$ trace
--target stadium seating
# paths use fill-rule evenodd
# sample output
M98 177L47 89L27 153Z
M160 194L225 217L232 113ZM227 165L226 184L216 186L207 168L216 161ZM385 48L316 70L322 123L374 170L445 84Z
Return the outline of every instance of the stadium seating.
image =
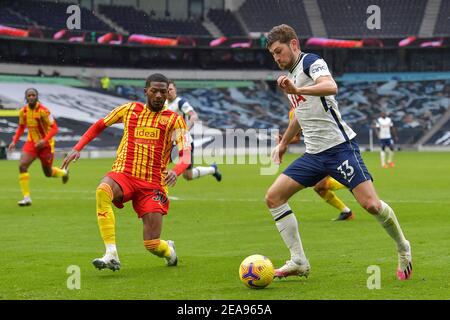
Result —
M448 1L442 0L441 5L435 27L434 34L438 36L449 36L450 34L450 1Z
M352 81L338 82L339 90L338 101L343 117L358 134L358 141L364 144L369 142L369 130L382 110L387 111L397 127L401 145L414 143L429 130L446 111L449 107L449 100L444 94L450 94L450 80L420 81L392 81L385 82L360 82ZM186 89L179 88L179 95L187 99L197 110L201 118L207 126L220 129L235 128L258 128L262 129L277 128L285 128L287 122L288 102L280 92L269 90L264 83L255 82L252 86L232 88ZM128 99L146 100L140 87L120 86L115 88L115 92Z
M399 134L400 144L413 144L440 119L450 106L450 102L446 95L450 92L450 80L420 81L399 81L393 80L386 82L338 82L339 89L338 100L343 117L355 131L361 133L357 140L363 143L368 143L369 137L368 132L381 111L387 112L394 122Z
M432 136L425 144L426 145L434 146L449 147L450 145L450 120L448 120L441 129Z
M10 3L9 8L34 21L40 26L50 29L58 30L66 28L66 22L69 15L67 12L67 7L72 3L66 3L42 1L31 1L28 0L24 1L15 1ZM81 12L81 28L85 31L92 31L105 32L114 31L107 25L93 14L90 10L80 6ZM50 14L52 18L48 18Z
M285 0L281 1L273 0L248 0L239 8L239 12L244 20L249 31L252 32L268 32L273 26L285 23L288 24L294 28L300 38L304 38L311 37L312 35L308 17L305 10L302 0Z
M363 144L369 144L369 131L381 111L387 112L394 122L397 129L401 144L415 144L450 108L450 80L410 81L399 80L381 81L364 81L348 80L344 78L338 81L339 91L337 98L343 118L358 134L358 141ZM289 103L281 92L270 87L267 82L238 82L234 85L205 87L200 84L197 89L192 83L188 89L179 84L179 95L187 99L197 111L204 125L213 128L222 130L235 128L248 129L285 129L288 122ZM146 100L141 86L135 86L129 83L116 81L112 92L90 89L84 86L80 88L70 87L77 84L66 83L64 93L48 95L62 87L55 89L38 86L41 90L43 100L48 102L56 119L71 130L64 134L75 138L63 138L67 143L61 141L60 146L65 146L76 140L76 136L83 132L88 124L82 122L76 123L80 119L95 119L105 115L113 107L130 100L142 102ZM17 107L21 105L22 91L28 85L22 84L23 88L17 91L15 103L9 97L10 87L0 81L0 89L5 93L0 96L0 105ZM9 141L15 129L11 120L0 120L0 138L5 141ZM112 146L120 138L116 135L108 138L109 140L97 146ZM444 127L431 141L436 141L448 132ZM84 103L79 107L81 95ZM59 78L51 78L58 83ZM35 79L39 84L40 78Z
M181 35L209 36L210 36L209 32L206 29L200 22L196 20L192 20L162 19L153 19L150 26L152 34L159 34L176 36Z
M246 34L240 24L238 20L230 10L212 9L208 11L208 17L220 30L224 36L245 36Z
M362 37L401 37L418 34L426 6L427 0L380 0L375 3L380 7L381 23L381 29L377 29L371 30L367 28L367 19L371 16L367 12L367 8L371 5L375 4L373 0L342 0L338 1L332 0L318 0L319 6L328 36L333 37L359 38Z
M146 13L135 8L130 6L106 5L99 5L99 12L107 17L129 32L132 33L148 33L150 29L150 17Z
M209 127L221 129L234 128L262 128L266 129L271 128L277 128L281 124L287 124L288 119L287 116L287 100L280 93L269 90L265 87L265 83L260 83L256 82L250 86L226 88L220 88L178 89L179 95L187 99L198 112L203 123ZM146 101L141 87L125 86L115 86L116 93L128 99L133 99L141 101Z
M99 11L110 19L129 32L133 34L160 35L170 35L174 36L181 35L199 35L210 36L209 32L204 28L200 21L192 20L160 19L151 18L147 13L130 6L104 5L99 5Z
M0 25L2 25L14 27L26 27L30 25L30 23L21 17L13 13L11 9L7 8L2 8L0 11Z

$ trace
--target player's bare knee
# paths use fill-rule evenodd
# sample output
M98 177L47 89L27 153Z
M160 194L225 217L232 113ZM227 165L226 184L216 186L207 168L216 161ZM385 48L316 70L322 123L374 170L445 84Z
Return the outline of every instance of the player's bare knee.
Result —
M314 185L314 190L318 195L322 197L326 194L327 190L328 189L321 185L316 185L315 187Z
M266 204L269 208L275 208L281 205L287 201L283 201L283 199L273 191L269 190L266 194L265 196L265 200Z
M361 205L365 210L372 214L378 214L381 208L381 204L380 201L374 198L372 198L364 201Z

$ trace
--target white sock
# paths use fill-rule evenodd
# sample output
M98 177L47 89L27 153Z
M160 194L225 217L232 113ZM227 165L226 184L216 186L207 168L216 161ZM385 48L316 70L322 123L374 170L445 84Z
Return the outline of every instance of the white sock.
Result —
M387 151L388 157L388 163L391 163L393 161L393 157L394 153L392 150L388 149Z
M342 212L347 213L351 211L351 209L347 207L345 207Z
M385 152L383 151L380 152L381 161L381 165L384 166L385 164Z
M381 208L379 212L375 217L394 241L395 241L397 245L398 251L402 251L406 250L406 239L404 236L398 221L394 212L384 201L380 200L381 202Z
M106 250L107 255L109 253L118 255L117 254L117 249L115 244L105 244Z
M287 203L286 203L276 208L270 209L276 223L277 228L285 244L290 251L291 255L291 260L298 264L304 264L307 260L303 249L298 227L298 223L296 218L291 209Z
M196 167L192 169L192 175L193 179L199 178L199 177L207 175L211 175L215 173L215 169L212 167Z

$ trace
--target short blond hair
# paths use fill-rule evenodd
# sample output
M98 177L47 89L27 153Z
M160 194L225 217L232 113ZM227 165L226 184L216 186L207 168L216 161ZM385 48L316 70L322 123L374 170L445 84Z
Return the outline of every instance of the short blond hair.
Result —
M298 41L298 37L294 29L290 26L286 24L282 24L277 26L276 26L271 29L267 37L267 48L268 48L274 43L278 41L281 43L285 43L288 44L291 40L295 40L294 39Z

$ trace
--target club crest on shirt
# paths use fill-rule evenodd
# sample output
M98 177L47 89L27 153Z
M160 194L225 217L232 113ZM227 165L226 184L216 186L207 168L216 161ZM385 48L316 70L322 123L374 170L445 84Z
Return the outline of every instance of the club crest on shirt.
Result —
M159 120L159 123L162 125L167 125L167 124L169 121L170 117L168 116L161 116Z

